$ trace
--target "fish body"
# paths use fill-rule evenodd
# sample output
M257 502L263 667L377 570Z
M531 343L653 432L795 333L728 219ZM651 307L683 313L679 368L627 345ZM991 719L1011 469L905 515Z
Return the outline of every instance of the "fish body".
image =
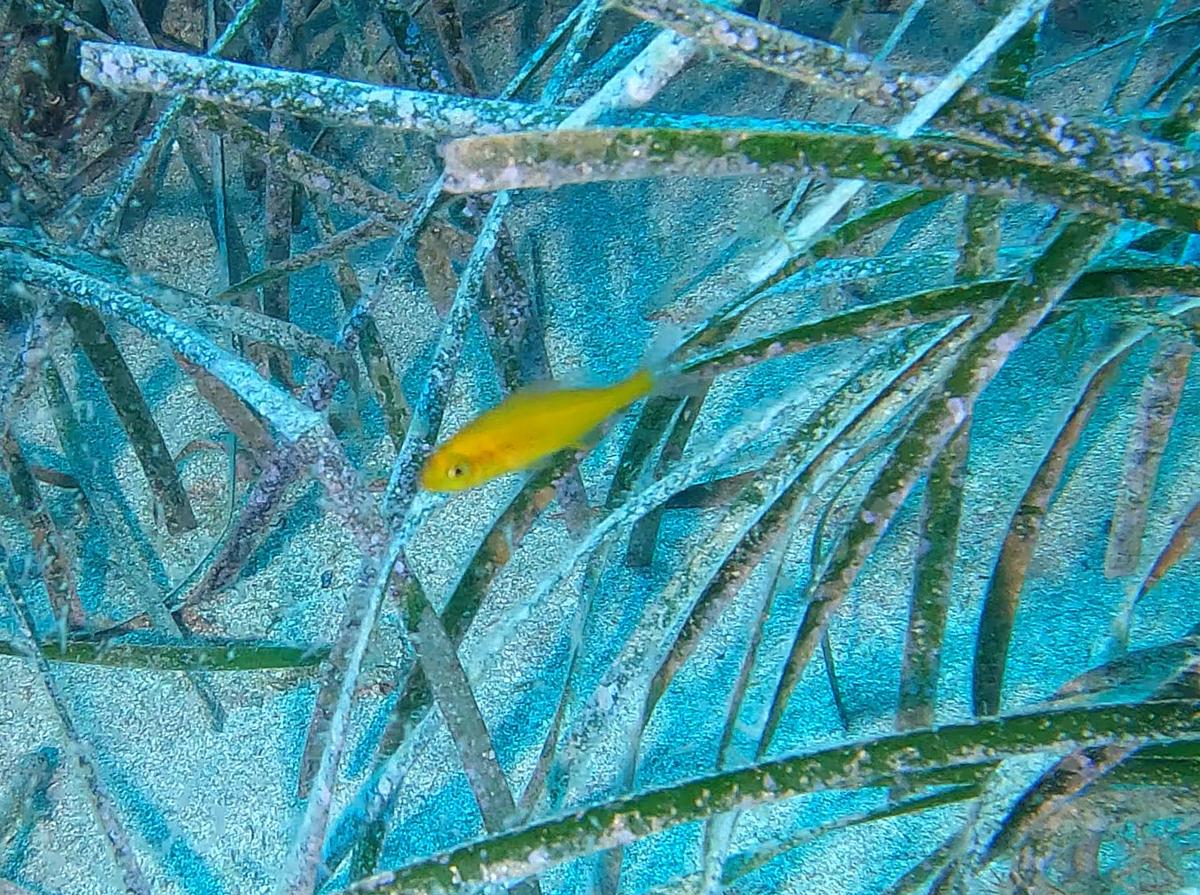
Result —
M514 393L499 405L476 418L435 449L421 471L421 485L428 490L446 492L469 489L504 474L525 469L567 447L582 447L591 433L608 418L648 394L654 386L656 376L646 368L621 381L607 386L587 388L531 388Z

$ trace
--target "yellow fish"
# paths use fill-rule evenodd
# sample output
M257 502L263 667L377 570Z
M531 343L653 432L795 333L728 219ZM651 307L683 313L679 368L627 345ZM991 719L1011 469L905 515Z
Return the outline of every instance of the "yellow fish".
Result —
M608 386L587 388L526 389L513 394L496 407L476 418L435 449L422 468L421 483L426 490L448 492L472 488L504 474L525 469L569 446L584 447L589 434L608 418L648 394L655 384L656 376L646 368L621 381Z

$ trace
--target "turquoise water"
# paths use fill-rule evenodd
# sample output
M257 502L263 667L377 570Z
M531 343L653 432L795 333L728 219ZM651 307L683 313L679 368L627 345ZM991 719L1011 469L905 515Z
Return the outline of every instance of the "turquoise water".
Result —
M1197 335L1196 10L1183 3L895 2L702 4L691 0L492 4L464 0L211 3L0 1L0 276L3 280L0 662L0 893L606 893L1193 893L1200 891L1197 555L1200 432L1192 355ZM418 484L431 450L501 473L468 490L429 491ZM642 367L655 385L628 406L583 395L547 415L554 390L611 387ZM496 406L504 425L465 448L444 442ZM580 418L594 429L579 442L561 434Z

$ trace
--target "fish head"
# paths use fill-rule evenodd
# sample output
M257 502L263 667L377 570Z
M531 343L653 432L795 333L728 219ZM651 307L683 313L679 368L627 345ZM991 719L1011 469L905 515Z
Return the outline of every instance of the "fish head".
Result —
M470 458L454 450L438 449L430 456L423 467L421 475L421 484L427 491L450 492L465 490L480 484L488 479Z

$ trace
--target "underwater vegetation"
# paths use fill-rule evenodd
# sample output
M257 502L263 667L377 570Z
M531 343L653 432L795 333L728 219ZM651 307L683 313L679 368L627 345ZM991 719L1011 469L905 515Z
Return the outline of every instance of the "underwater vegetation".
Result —
M0 893L651 893L1183 893L1200 891L1200 426L1192 358L1200 333L1200 7L1170 0L845 0L495 2L491 0L0 0L0 403Z

